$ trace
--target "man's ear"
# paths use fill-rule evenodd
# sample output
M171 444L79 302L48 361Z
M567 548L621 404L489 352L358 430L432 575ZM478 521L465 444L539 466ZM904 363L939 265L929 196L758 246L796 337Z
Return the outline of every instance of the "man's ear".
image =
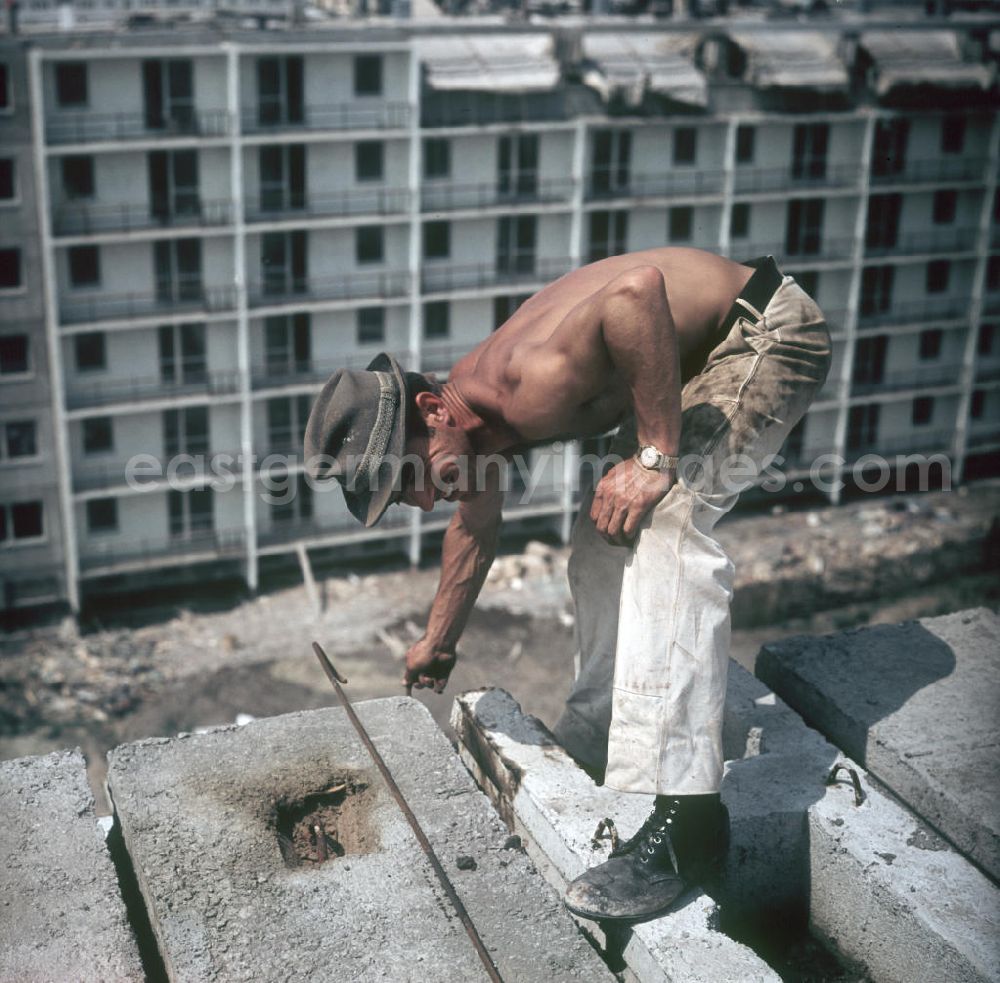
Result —
M425 425L429 428L436 429L452 425L452 418L442 399L437 395L428 391L424 391L417 394L415 398L415 405Z

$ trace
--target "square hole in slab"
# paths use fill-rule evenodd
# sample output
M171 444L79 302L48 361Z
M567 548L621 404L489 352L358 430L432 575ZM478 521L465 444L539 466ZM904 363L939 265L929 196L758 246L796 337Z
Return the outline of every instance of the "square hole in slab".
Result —
M274 824L281 852L287 867L294 868L314 866L346 856L367 854L376 851L379 839L372 819L377 796L366 782L353 778L334 779L323 789L295 800L278 801L275 808Z

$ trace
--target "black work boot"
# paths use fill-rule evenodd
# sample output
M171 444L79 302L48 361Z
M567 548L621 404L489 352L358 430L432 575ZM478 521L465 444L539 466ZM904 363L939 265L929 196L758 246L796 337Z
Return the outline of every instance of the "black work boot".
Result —
M568 886L564 903L575 914L594 920L641 920L665 913L684 892L695 885L714 881L720 872L728 848L729 834L728 811L716 794L689 796L657 796L655 809L632 838L612 852L608 861L585 872Z

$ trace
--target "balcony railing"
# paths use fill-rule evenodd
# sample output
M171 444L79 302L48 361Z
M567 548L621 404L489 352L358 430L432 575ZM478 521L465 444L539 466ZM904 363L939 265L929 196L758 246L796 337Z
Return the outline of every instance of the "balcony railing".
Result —
M421 125L428 128L450 126L482 126L505 123L558 121L569 118L571 97L562 89L548 92L505 93L483 91L471 92L450 91L437 93L425 92L421 105Z
M424 184L421 191L421 206L424 211L444 211L462 209L476 209L501 205L538 204L562 202L570 198L574 185L573 179L543 179L535 181L529 186L504 190L497 182L469 184L456 184L448 182Z
M373 351L362 354L356 352L346 353L341 357L318 360L297 360L291 359L257 365L252 368L252 385L255 390L300 385L319 385L325 382L333 372L341 368L361 369L366 367L372 360L377 352ZM398 352L393 355L405 366L410 358L408 352ZM288 448L281 447L282 453Z
M266 548L296 542L301 540L320 539L338 535L364 532L364 527L352 516L346 513L336 517L319 519L283 520L273 522L270 528L259 532L258 539L259 546ZM412 510L399 506L390 508L380 521L374 531L398 530L402 535L407 532L410 526Z
M848 447L845 454L848 460L856 460L865 454L891 455L927 452L949 452L952 444L954 433L953 429L926 430L922 428L915 428L907 434L888 438L878 438L855 447Z
M721 193L723 181L723 171L693 168L687 169L678 168L668 172L649 175L630 175L626 182L616 187L608 187L608 182L595 180L593 175L587 187L587 197L590 201L623 198L638 199L678 195L695 195Z
M299 283L279 284L263 282L254 282L249 285L249 302L252 307L283 306L292 303L304 303L342 300L377 299L403 296L408 292L410 280L408 272L395 270L353 271L338 277L310 278Z
M974 449L995 444L1000 444L1000 427L994 419L989 421L978 421L971 424L967 436L967 448Z
M959 362L923 366L903 371L887 372L880 381L852 382L851 389L852 396L917 388L950 385L958 385L963 365Z
M46 141L54 145L147 139L165 139L191 136L200 138L227 136L231 130L229 113L224 110L206 110L180 114L176 118L165 120L162 126L149 127L146 115L142 112L120 113L92 113L54 114L46 120Z
M871 312L858 311L858 326L863 330L890 325L923 323L940 320L957 320L968 316L968 299L946 297L937 299L927 298L923 300L903 303L894 303L888 310Z
M200 483L211 479L241 475L239 450L232 450L224 452L179 452L177 458L184 456L184 461L161 455L157 456L161 470L159 475L150 475L148 455L144 455L144 462L134 476L139 487L145 489L169 479L186 483ZM100 463L86 462L73 468L73 487L75 492L110 490L119 488L127 482L126 475L129 462L119 461L114 463Z
M568 258L536 257L522 257L506 265L487 263L460 265L424 266L422 272L422 289L428 293L454 290L477 289L494 286L515 285L547 281L566 273L572 268L572 260Z
M174 379L155 377L88 382L83 380L69 387L66 395L67 408L71 410L116 404L203 395L214 396L236 393L240 387L240 378L238 370L224 371L186 372L183 378Z
M933 183L949 181L982 181L987 160L985 158L956 155L952 157L944 157L907 161L902 172L884 174L872 173L870 182L874 185L925 183Z
M855 187L859 182L861 173L857 162L828 164L824 169L806 169L801 173L790 167L768 168L749 168L738 165L734 172L734 193L739 194L749 194L771 192L805 193L811 189Z
M941 228L897 236L892 244L865 244L865 257L873 257L892 255L910 255L924 253L949 253L971 250L975 248L977 233L976 228Z
M288 201L264 205L259 198L249 199L246 204L246 222L257 223L290 219L367 215L382 215L406 212L409 205L410 197L408 189L374 186L369 188L357 188L334 193L308 195L301 203Z
M170 228L223 226L232 223L232 203L227 199L201 201L189 209L167 213L153 211L148 203L106 205L64 204L53 212L53 232L58 236L90 235L99 233Z
M198 554L207 554L209 558L229 558L238 556L245 552L245 535L242 529L234 530L195 530L184 534L155 539L134 540L112 537L105 541L89 540L81 551L80 561L82 570L87 573L106 568L112 573L115 566L130 566L141 565L153 568L160 564L180 561Z
M852 257L855 241L852 237L822 237L814 249L789 252L784 242L764 241L732 240L729 249L729 255L744 259L767 255L774 255L783 267L801 267L817 261L845 260Z
M60 304L60 318L62 324L75 324L97 321L136 318L150 316L168 316L190 312L216 313L231 310L235 307L235 289L229 286L197 287L180 284L171 290L139 293L113 294L100 294L84 297L64 297Z
M1000 362L994 361L992 362L982 362L976 365L975 370L975 378L976 382L990 382L1000 380Z
M329 105L304 107L301 118L289 118L288 114L280 115L276 118L263 116L256 107L245 108L242 113L242 133L247 134L271 133L285 131L328 131L402 129L409 125L411 110L410 104L403 102L375 102L371 105L355 102Z

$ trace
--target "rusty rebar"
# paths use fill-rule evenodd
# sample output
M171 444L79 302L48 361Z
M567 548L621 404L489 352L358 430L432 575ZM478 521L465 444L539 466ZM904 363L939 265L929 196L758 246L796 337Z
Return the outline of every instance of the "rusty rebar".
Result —
M343 691L340 682L347 682L333 666L322 647L314 640L312 647L325 673L334 687L338 697L351 722L380 772L394 798L407 820L448 898L462 923L490 979L496 983L503 983L502 978L467 911L415 816L402 794L383 759Z

